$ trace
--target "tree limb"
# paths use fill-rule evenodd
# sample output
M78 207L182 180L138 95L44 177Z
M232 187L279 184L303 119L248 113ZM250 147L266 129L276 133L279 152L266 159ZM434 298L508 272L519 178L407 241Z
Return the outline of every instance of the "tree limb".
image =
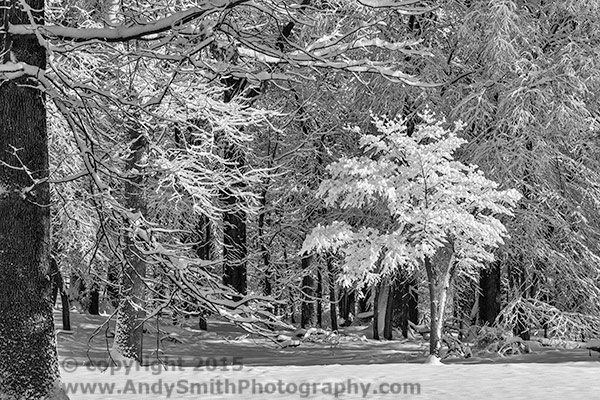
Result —
M67 39L77 42L83 42L93 40L98 40L106 42L124 42L163 32L197 19L204 18L210 14L219 11L232 8L249 0L211 0L201 7L194 7L187 10L174 13L168 16L149 23L144 25L110 27L108 28L83 29L60 26L30 25L9 25L8 32L13 35L31 35L36 33L36 31L45 37L49 37Z

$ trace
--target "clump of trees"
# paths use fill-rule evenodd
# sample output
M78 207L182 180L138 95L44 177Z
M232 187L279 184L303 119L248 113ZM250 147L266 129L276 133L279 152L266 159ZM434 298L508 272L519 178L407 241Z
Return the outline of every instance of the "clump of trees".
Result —
M344 261L342 267L343 280L347 286L359 282L374 286L393 277L398 268L410 273L415 268L424 268L429 291L430 313L430 355L440 357L443 323L450 289L457 274L477 276L478 270L494 260L492 249L503 243L503 238L508 232L497 216L512 215L510 209L516 205L521 196L514 189L501 191L473 165L466 165L454 159L453 154L465 140L457 137L458 125L451 131L444 129L441 121L435 122L431 114L421 114L422 123L408 136L404 121L391 121L386 123L379 119L374 121L380 133L363 135L359 141L365 155L359 157L343 158L327 167L332 177L323 181L317 193L328 206L340 206L350 218L355 209L370 208L379 217L360 224L336 221L329 225L315 228L304 244L303 251L339 251Z
M118 327L110 356L142 359L143 324L159 315L198 316L204 328L210 313L222 316L256 334L271 335L274 329L291 324L338 327L372 313L375 338L391 338L394 327L409 335L409 325L431 322L431 354L439 355L443 318L451 313L466 324L495 324L527 339L532 328L542 327L549 337L588 338L600 332L598 269L599 262L598 101L598 7L585 0L531 3L511 0L467 1L299 1L291 4L268 0L177 1L153 3L74 0L8 1L0 6L0 267L4 270L0 284L0 342L0 398L61 398L52 321L52 254L66 286L55 292L82 291L87 312L111 311ZM433 121L425 109L447 117L448 123ZM37 363L15 362L28 357ZM452 124L463 120L460 132Z

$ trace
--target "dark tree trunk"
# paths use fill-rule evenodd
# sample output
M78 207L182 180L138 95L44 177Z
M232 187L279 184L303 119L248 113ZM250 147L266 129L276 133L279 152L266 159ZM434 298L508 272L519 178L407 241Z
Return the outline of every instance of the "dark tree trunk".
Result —
M49 264L50 266L50 270L52 285L52 305L55 306L58 294L63 291L63 279L57 263L54 257L50 256Z
M290 322L293 324L297 323L296 322L296 317L295 313L296 309L296 300L292 289L290 287L289 292L289 312Z
M66 292L65 290L65 292L61 292L60 297L61 295L61 306L62 322L63 330L69 331L71 330L70 315L70 303L69 298Z
M111 259L108 263L107 272L106 294L110 303L115 310L117 309L120 302L120 287L121 277L120 268L118 264L115 260Z
M370 308L370 296L369 289L367 286L363 286L358 290L360 290L362 295L359 299L358 304L358 313L367 312Z
M93 283L91 286L88 293L88 313L91 315L99 315L99 300L100 298L98 289L97 284Z
M210 222L208 218L204 216L202 216L196 230L199 238L198 243L195 249L198 257L202 260L212 260L212 231Z
M136 247L132 225L130 231L124 233L124 255L125 263L122 274L120 303L118 308L114 344L115 351L126 358L142 362L144 309L145 299L145 286L144 279L146 275L146 263ZM131 174L125 185L125 206L134 212L140 212L143 216L146 211L146 203L143 196L142 185L144 180L141 172L131 172L143 170L142 162L146 145L144 137L135 128L130 128L131 154L127 161L127 169Z
M388 306L390 294L390 284L386 281L381 281L376 287L373 303L374 304L373 311L373 327L374 331L373 333L374 339L379 340L386 338L385 328L386 330L386 319L388 310ZM388 329L391 331L391 325Z
M344 320L341 326L349 326L351 323L351 315L355 317L356 315L356 310L355 293L353 289L351 290L344 287L342 296L340 300L340 317Z
M374 287L375 292L373 297L373 316L372 320L373 332L373 340L380 340L379 329L379 320L378 316L379 312L379 304L380 288L379 284Z
M293 324L297 323L296 322L295 313L295 309L296 301L294 293L296 288L288 287L289 299L289 314L290 322ZM284 263L286 267L287 270L290 270L291 266L288 259L287 250L284 244L283 249L283 253Z
M224 214L224 257L225 261L223 283L232 287L240 294L245 295L247 290L246 261L247 250L246 245L246 215L244 211L239 210L237 211L229 211ZM235 208L238 201L236 197L227 195L226 202L231 208Z
M386 301L386 307L384 317L385 324L383 330L383 335L386 340L393 340L393 322L394 308L395 304L394 302L395 292L394 288L396 287L395 282L389 283L388 294Z
M481 291L479 297L479 315L480 323L492 326L500 312L501 306L501 273L500 262L496 261L486 269L481 270L480 275L480 289Z
M406 274L404 271L400 271L394 285L394 294L393 327L400 328L404 338L408 338L409 321L416 325L418 322L418 286L414 276Z
M266 198L267 192L265 188L261 194L261 210L258 219L258 235L260 243L260 251L263 262L264 274L263 288L263 292L265 296L271 296L272 292L271 277L270 254L266 246L266 239L264 236L265 216L266 210Z
M418 288L416 279L412 276L406 284L406 292L408 292L407 299L405 303L405 309L403 309L403 314L405 314L408 321L404 324L406 331L408 327L408 322L412 322L415 325L419 323L419 312L418 307L419 303Z
M197 254L200 259L208 261L212 259L212 231L210 221L206 216L202 216L198 225L197 230L199 237L198 245L196 249ZM203 330L207 330L208 328L205 312L201 311L199 317L199 329Z
M63 330L71 330L70 317L70 310L69 297L64 285L64 281L61 273L57 263L54 257L50 257L50 267L52 278L52 303L54 307L58 294L60 294L61 300L61 304L62 320Z
M313 298L314 296L314 280L312 273L309 269L312 256L301 258L302 269L304 272L304 276L302 280L302 286L301 291L302 295L301 316L301 326L302 328L315 326L315 311Z
M224 259L224 266L223 283L234 288L238 293L245 295L247 291L247 247L246 214L243 208L243 200L233 194L228 190L223 190L222 199L226 207L223 217L224 228L224 245L223 249ZM245 79L231 77L223 80L226 87L223 99L225 103L229 103L238 96L241 102L249 102L249 97L244 97L244 93L247 83ZM223 143L224 149L224 158L231 163L230 168L243 171L245 166L245 158L242 150L230 143ZM241 296L234 299L239 300Z
M331 327L332 331L338 331L337 316L337 308L336 285L336 278L333 263L331 256L327 256L326 262L327 264L328 275L329 291L330 311Z
M316 290L317 304L316 302L317 312L316 316L317 320L317 326L321 328L322 328L322 300L323 294L322 279L322 275L320 270L318 271L317 272L317 286Z
M55 344L50 267L50 203L49 184L45 179L48 175L48 145L45 108L43 93L31 86L36 86L37 82L23 78L13 81L6 81L0 74L0 161L14 167L10 168L0 163L0 388L0 399L58 399L61 394L59 387L60 378ZM11 61L11 55L18 61L38 67L43 71L46 65L45 52L34 35L24 36L13 36L5 34L8 24L31 24L18 1L5 1L0 11L0 65ZM43 24L44 2L40 0L25 0L32 10L36 23ZM33 186L29 171L38 182ZM21 161L28 171L21 169ZM12 154L18 150L18 158Z

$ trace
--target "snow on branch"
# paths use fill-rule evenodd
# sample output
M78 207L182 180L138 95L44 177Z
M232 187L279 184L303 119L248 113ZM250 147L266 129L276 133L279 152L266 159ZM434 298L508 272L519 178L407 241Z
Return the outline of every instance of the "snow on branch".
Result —
M402 1L392 0L358 0L358 2L364 6L372 8L403 8L400 12L408 14L414 14L425 13L430 11L434 8L424 7L422 5L422 0L406 0ZM415 8L406 8L409 6L415 6Z
M453 158L453 154L465 141L456 135L463 125L457 124L450 130L444 127L445 121L436 121L429 112L419 114L425 123L418 126L413 135L408 135L403 120L384 121L374 117L373 122L382 135L362 135L360 145L364 152L362 156L350 158L344 157L326 167L331 177L322 182L315 196L323 199L326 206L342 209L357 209L382 205L388 210L381 208L381 221L393 221L392 223L353 227L345 222L334 222L327 226L317 226L306 238L302 248L303 252L338 251L343 258L341 281L348 285L357 280L373 283L383 276L388 276L399 266L414 267L421 264L426 257L433 257L450 244L460 270L469 273L494 259L492 250L502 244L509 233L497 216L512 216L511 210L522 196L515 190L498 190L498 184L485 178L476 166L463 164Z
M149 23L132 26L123 26L104 28L83 29L58 26L32 25L9 25L8 33L15 35L30 35L36 33L36 31L46 37L53 37L71 40L77 42L96 40L108 42L122 42L137 39L167 31L173 28L187 23L194 20L207 17L209 14L231 8L248 0L212 0L207 2L201 7L194 7L187 10L174 13L168 16Z

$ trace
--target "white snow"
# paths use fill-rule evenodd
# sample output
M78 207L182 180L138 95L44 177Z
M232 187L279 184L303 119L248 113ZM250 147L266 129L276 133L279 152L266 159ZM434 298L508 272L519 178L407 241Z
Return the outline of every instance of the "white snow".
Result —
M159 327L165 336L176 334L183 342L163 340L160 345L160 352L156 352L156 336L149 333L145 352L153 365L146 367L134 365L107 368L106 346L111 344L110 334L106 339L104 332L92 340L88 358L87 340L94 326L100 325L104 317L93 317L72 313L72 320L75 333L71 335L58 335L59 357L63 382L72 400L79 399L257 399L393 399L404 398L427 399L566 399L570 400L599 398L600 389L600 357L584 348L564 349L537 346L531 354L502 357L495 353L463 360L445 360L439 365L424 364L428 344L422 341L404 340L378 342L363 338L364 330L359 327L350 329L347 336L333 345L302 341L301 346L279 349L265 341L249 338L230 325L220 321L209 321L210 333L163 324ZM166 368L156 363L156 354L176 364ZM186 324L191 326L198 321L191 319ZM295 332L287 332L288 337L295 338ZM381 392L391 390L400 392L395 394ZM83 393L81 384L86 385L87 393ZM55 322L60 327L59 314ZM90 365L90 359L100 366Z
M161 371L132 368L128 371L109 371L102 373L81 367L73 373L63 373L64 384L85 383L98 383L113 384L116 391L121 390L120 394L94 394L70 393L71 399L163 399L167 398L190 399L265 399L269 398L286 399L333 399L337 389L339 398L349 399L362 398L377 399L408 398L431 399L570 399L597 399L600 386L598 362L580 362L560 364L503 364L481 365L447 365L441 368L429 365L409 364L338 365L316 366L246 366L240 371L209 371L205 368L196 369L189 367L174 371ZM383 394L378 392L395 384L403 388L405 383L419 383L421 394ZM213 383L213 393L192 393L192 383L203 383L208 386L200 390L209 390ZM275 393L259 393L260 384L264 390L276 390ZM228 382L235 386L229 385L229 393L225 394L225 386ZM222 389L219 395L217 384L221 381ZM238 384L246 388L240 393ZM334 393L328 394L328 386ZM368 395L362 395L365 388ZM255 390L252 394L253 379ZM276 385L284 390L275 389ZM354 393L343 393L349 390Z

